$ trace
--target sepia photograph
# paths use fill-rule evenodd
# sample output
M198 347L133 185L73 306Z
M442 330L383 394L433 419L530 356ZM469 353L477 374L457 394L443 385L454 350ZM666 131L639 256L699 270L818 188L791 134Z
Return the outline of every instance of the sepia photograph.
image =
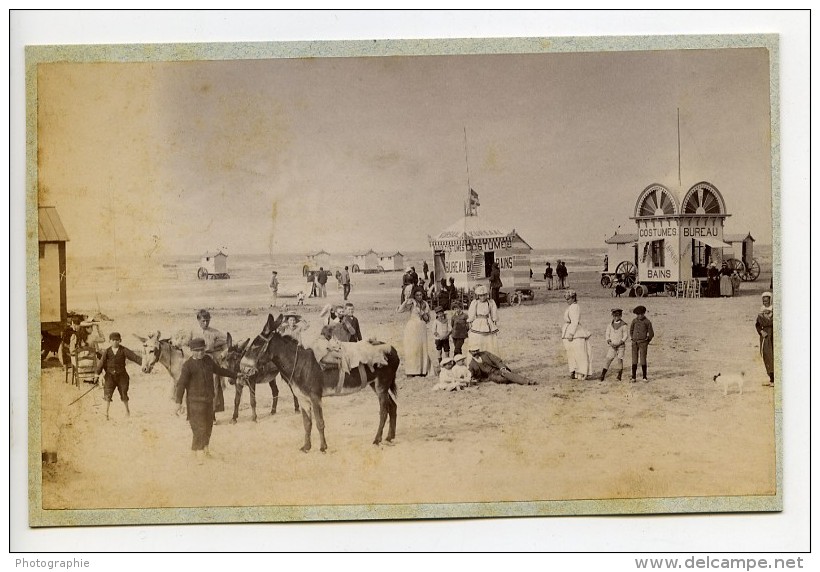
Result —
M25 47L27 325L28 329L28 527L115 525L264 523L525 517L780 512L783 508L779 36L762 33L745 35L598 37L547 37L154 44L29 45Z

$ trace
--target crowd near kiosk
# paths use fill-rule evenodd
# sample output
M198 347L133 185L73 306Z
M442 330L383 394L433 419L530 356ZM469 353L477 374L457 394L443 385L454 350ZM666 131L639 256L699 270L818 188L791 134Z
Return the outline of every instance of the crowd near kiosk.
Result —
M436 280L453 278L455 286L468 292L473 291L478 284L488 286L494 263L498 265L503 286L503 291L514 298L522 293L530 291L530 262L532 248L514 229L486 223L477 215L465 215L435 236L428 237L433 255Z

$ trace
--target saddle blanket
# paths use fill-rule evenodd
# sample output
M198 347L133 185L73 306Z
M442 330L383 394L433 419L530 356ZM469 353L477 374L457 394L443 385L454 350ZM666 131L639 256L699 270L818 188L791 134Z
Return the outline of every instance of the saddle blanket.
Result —
M387 365L387 356L393 347L388 344L384 344L374 345L367 341L361 341L359 342L341 342L343 362L343 368L347 371L360 365L367 365L372 369L378 366L383 366Z

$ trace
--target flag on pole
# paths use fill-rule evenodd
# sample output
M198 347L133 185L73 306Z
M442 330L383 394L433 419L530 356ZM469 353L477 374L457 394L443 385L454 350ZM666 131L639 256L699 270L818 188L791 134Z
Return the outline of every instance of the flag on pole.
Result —
M470 191L470 207L471 209L480 205L478 194L471 188Z

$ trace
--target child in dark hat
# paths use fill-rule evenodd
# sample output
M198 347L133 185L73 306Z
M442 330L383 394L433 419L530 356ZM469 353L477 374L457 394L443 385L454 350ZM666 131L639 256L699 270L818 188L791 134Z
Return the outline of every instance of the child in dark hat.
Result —
M453 311L450 316L451 330L451 337L453 341L453 352L457 355L462 353L462 349L465 341L468 337L469 331L469 325L467 321L468 316L463 310L462 303L458 300L454 300L451 305Z
M197 457L198 461L202 462L202 455L210 456L209 445L214 423L214 408L215 386L213 381L215 374L235 379L237 374L218 365L206 352L206 341L202 338L194 338L189 345L193 355L183 363L179 379L175 388L175 400L177 407L177 414L181 413L183 409L182 402L187 393L188 418L192 431L192 449Z
M130 416L128 392L130 378L126 370L126 359L141 365L143 358L125 346L121 346L121 335L117 332L113 332L108 336L111 344L103 353L101 358L97 365L96 372L98 376L105 370L104 383L104 399L106 403L106 420L109 420L109 411L115 387L116 388L125 407L127 416Z
M636 382L637 365L641 365L643 381L648 381L647 374L647 354L648 346L654 336L654 333L651 321L646 316L646 308L639 304L633 311L636 316L631 323L629 332L632 342L632 372L631 381Z
M620 381L622 376L623 364L626 342L629 338L628 328L622 318L622 311L619 307L611 310L612 320L607 328L605 337L608 347L603 368L600 377L600 381L604 381L608 369L613 360L617 358L620 366L617 373L617 380Z

